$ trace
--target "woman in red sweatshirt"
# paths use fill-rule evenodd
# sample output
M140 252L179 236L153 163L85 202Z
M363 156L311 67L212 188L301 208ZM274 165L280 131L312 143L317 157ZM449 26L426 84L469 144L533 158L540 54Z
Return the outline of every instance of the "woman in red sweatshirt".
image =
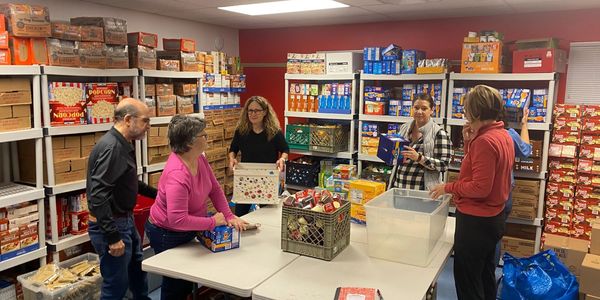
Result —
M465 95L465 112L468 122L463 129L463 133L465 156L461 166L459 178L456 182L437 185L429 192L434 199L445 193L452 193L456 206L456 226L454 240L454 276L458 299L496 299L497 290L495 276L495 245L502 237L505 225L503 210L511 188L511 172L515 158L513 142L500 119L503 113L503 100L496 89L483 85L478 85Z

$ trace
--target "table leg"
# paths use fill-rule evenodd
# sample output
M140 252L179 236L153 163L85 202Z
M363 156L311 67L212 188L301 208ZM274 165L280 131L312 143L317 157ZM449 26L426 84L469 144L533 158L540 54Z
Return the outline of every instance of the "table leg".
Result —
M194 300L198 300L197 297L198 284L194 282L193 285L193 292L192 296L193 294L192 299Z

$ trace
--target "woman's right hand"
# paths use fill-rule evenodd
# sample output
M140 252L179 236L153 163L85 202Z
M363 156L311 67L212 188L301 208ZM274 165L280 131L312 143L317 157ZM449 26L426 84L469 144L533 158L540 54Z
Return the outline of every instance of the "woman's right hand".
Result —
M229 168L232 172L234 170L238 163L237 159L234 158L229 160Z
M215 226L217 226L226 225L227 223L223 214L224 213L219 212L212 216L215 222Z
M462 129L463 141L466 145L475 135L475 133L469 122L466 122Z

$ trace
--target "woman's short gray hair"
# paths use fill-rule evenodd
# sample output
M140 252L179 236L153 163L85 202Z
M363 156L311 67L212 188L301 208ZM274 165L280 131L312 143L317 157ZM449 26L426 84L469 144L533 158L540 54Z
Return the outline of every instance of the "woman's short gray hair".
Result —
M184 153L190 150L190 146L201 132L206 128L206 123L202 120L198 118L184 115L174 115L172 118L168 126L168 140L172 151L178 154Z

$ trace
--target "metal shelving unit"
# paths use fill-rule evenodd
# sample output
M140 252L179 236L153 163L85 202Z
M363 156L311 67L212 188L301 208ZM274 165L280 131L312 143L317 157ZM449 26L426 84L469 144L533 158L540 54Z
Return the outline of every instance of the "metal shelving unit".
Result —
M289 74L285 73L285 109L284 114L286 127L289 123L289 118L301 118L336 121L340 123L349 123L350 128L348 150L336 153L330 153L290 149L290 153L299 154L303 155L345 159L353 161L354 157L357 152L355 145L357 118L356 102L358 74L354 73L350 74L326 74L322 75L308 74ZM351 81L352 85L351 108L350 114L318 113L320 112L300 112L288 110L289 90L290 81L304 81L317 82L342 81Z
M410 74L390 75L368 74L360 73L359 108L360 109L359 116L358 139L358 165L359 175L362 170L362 162L365 161L383 163L383 161L373 155L362 154L362 122L405 123L411 121L413 117L381 115L372 115L364 114L364 94L365 82L371 82L375 81L386 82L434 82L441 82L442 86L440 113L440 117L432 118L435 123L443 125L446 113L446 106L444 101L447 101L448 89L448 85L447 74Z
M139 98L138 89L138 69L103 69L42 66L41 89L42 117L44 125L44 142L47 149L52 149L52 138L56 136L91 133L107 131L113 126L113 123L95 124L90 124L74 126L65 126L55 127L51 126L48 87L49 83L54 79L62 81L72 78L79 80L83 78L93 78L98 79L102 82L118 81L129 80L132 82L132 90L134 98ZM55 261L59 261L58 251L83 243L89 240L88 234L74 235L58 239L57 216L56 195L69 192L85 189L87 181L83 180L61 184L56 184L54 173L54 161L52 151L46 151L47 177L47 184L45 189L49 204L51 224L51 239L47 241L48 249L52 254ZM138 165L138 169L141 169L141 159L140 142L136 140L136 160Z
M174 79L189 79L196 80L198 96L198 102L200 98L201 88L201 83L204 73L198 72L182 72L158 70L150 70L140 69L139 72L138 82L140 99L145 99L145 86L147 78ZM141 140L141 167L144 169L142 177L144 182L148 183L148 173L160 171L164 169L164 163L149 165L148 162L148 154L147 137ZM168 124L171 120L172 116L166 116L162 117L153 117L149 120L151 125L159 125ZM192 114L204 119L201 105L199 105L199 112Z
M7 76L17 76L31 79L31 88L33 114L31 116L33 123L32 129L19 130L0 133L0 146L4 155L0 159L7 161L17 162L11 170L10 164L2 163L2 171L6 182L0 184L0 207L4 207L17 204L33 201L37 201L38 212L44 211L44 196L42 158L43 154L42 145L42 141L43 137L41 119L40 90L41 70L40 66L35 65L33 66L0 66L0 77ZM35 186L30 186L7 181L12 177L16 181L20 180L16 141L35 140ZM38 235L39 249L0 262L0 272L27 262L39 259L40 265L44 265L46 261L45 232L45 215L40 213L38 223Z
M528 123L528 129L531 131L542 131L544 136L542 149L544 150L542 155L541 172L537 173L531 172L515 171L514 176L518 179L534 179L540 181L539 197L536 217L533 221L508 218L508 222L527 225L536 226L535 252L538 252L541 245L541 238L543 223L543 218L544 200L547 171L548 155L547 150L550 143L550 136L552 125L551 121L553 108L557 100L558 82L558 73L527 73L483 74L451 73L450 77L448 90L449 92L446 110L448 126L463 126L467 121L463 119L456 119L451 117L452 107L452 92L457 82L470 82L474 85L480 82L489 82L490 85L496 82L518 82L519 85L525 85L529 82L543 82L547 83L548 92L547 113L543 123ZM517 124L509 123L509 127L520 128ZM452 169L457 170L454 166Z

